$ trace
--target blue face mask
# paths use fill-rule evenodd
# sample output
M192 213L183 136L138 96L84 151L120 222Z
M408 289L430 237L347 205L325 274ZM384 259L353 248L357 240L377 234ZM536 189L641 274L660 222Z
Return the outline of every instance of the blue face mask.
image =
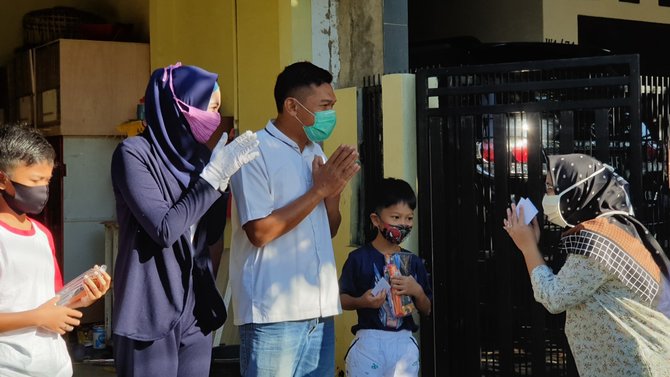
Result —
M321 142L326 140L332 133L336 124L336 114L335 110L326 110L313 113L298 101L296 99L296 102L314 117L314 123L310 126L305 126L300 119L296 118L303 126L303 128L308 138L313 142Z

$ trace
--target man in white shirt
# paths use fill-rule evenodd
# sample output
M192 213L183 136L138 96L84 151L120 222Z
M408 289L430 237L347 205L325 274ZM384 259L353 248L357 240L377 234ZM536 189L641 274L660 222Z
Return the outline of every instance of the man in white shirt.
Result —
M351 146L340 146L327 161L320 145L333 131L336 119L333 107L336 101L330 73L308 62L298 62L287 67L277 78L274 92L278 116L257 133L259 143L260 157L245 166L232 177L231 186L239 217L234 217L230 269L235 324L240 326L240 367L242 376L334 376L334 325L332 316L341 313L336 268L331 239L337 232L341 219L339 208L340 194L348 182L359 171L357 150Z

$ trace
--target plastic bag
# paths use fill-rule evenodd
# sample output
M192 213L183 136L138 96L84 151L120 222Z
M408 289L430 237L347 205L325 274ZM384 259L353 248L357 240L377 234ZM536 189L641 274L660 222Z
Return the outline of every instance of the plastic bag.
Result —
M410 269L410 259L412 254L403 252L393 254L389 257L384 269L385 278L390 282L390 278L397 276L408 276L411 274ZM409 315L414 311L415 307L411 297L406 295L401 295L395 294L393 287L391 290L391 308L395 316L399 318Z

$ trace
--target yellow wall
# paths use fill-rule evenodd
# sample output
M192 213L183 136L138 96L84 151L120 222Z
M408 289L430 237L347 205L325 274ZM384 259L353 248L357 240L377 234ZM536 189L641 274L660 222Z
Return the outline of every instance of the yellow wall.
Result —
M418 191L417 164L416 135L416 111L415 74L392 74L382 76L383 149L383 156L384 176L402 179L408 182L417 194ZM414 223L412 232L402 244L402 247L416 254L419 254L418 242L419 234L418 207L414 212ZM413 319L420 325L420 317L416 312ZM413 335L420 341L418 331ZM427 198L417 198L417 200L427 200Z
M238 95L239 100L238 117L240 130L257 130L263 128L268 120L276 114L273 97L273 91L275 79L281 68L280 57L279 35L278 2L267 0L262 7L258 1L239 1L237 5L238 67L239 86Z
M222 106L224 115L234 115L240 131L262 129L268 120L276 115L273 94L274 83L277 75L285 66L297 60L307 60L311 55L311 9L309 1L261 0L202 0L195 2L184 0L151 0L151 44L152 68L159 68L180 60L185 64L197 65L219 74L219 82L222 92Z
M287 65L298 60L309 60L311 55L311 9L309 0L246 0L237 2L237 18L238 84L238 110L237 117L240 130L257 130L263 128L269 119L277 114L273 93L274 85L277 75Z
M580 0L545 0L543 3L544 39L561 40L578 43L578 33L577 16L580 15L661 23L670 23L670 7L660 7L657 0L641 0L639 4L621 2L617 0L592 0L588 1Z
M336 90L337 103L335 107L337 114L337 126L332 135L323 145L325 154L329 157L340 144L357 145L357 88L345 88ZM338 276L349 253L357 247L350 245L352 214L357 213L354 209L356 204L351 201L354 197L352 193L358 191L357 182L360 177L356 177L345 189L342 194L340 208L342 220L338 233L333 240L333 244L337 266ZM341 315L336 317L335 321L336 351L336 366L338 370L344 370L344 356L353 338L350 329L356 322L356 311L346 311Z
M222 111L224 115L234 115L236 104L235 90L236 86L235 43L235 0L201 0L193 2L184 0L150 0L151 64L153 70L179 61L188 65L196 65L212 72L218 73L222 97Z
M382 94L384 176L402 179L408 182L416 193L417 189L416 143L415 76L411 74L392 74L382 76ZM413 252L418 253L418 213L415 209L414 228L402 246Z

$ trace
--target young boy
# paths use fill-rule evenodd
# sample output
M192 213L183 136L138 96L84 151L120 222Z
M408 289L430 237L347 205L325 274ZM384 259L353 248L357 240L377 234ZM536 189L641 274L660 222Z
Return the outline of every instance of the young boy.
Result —
M109 287L111 279L108 274L102 273L95 284L89 277L85 281L84 288L87 295L68 306L56 306L58 298L54 293L62 287L62 279L55 257L53 240L50 233L44 226L26 215L40 213L48 200L48 187L54 165L55 152L46 139L33 129L17 126L0 126L0 368L0 376L72 376L72 368L66 345L61 335L71 331L79 324L82 313L74 308L87 306L105 294Z
M344 265L340 279L340 296L343 309L357 311L358 323L351 328L355 338L345 357L347 376L417 376L419 369L419 348L411 333L418 329L411 314L415 307L423 315L430 314L432 293L425 268L420 258L404 249L399 245L411 230L413 223L413 214L416 204L415 194L406 181L387 177L382 182L370 220L377 234L372 242L350 253Z

